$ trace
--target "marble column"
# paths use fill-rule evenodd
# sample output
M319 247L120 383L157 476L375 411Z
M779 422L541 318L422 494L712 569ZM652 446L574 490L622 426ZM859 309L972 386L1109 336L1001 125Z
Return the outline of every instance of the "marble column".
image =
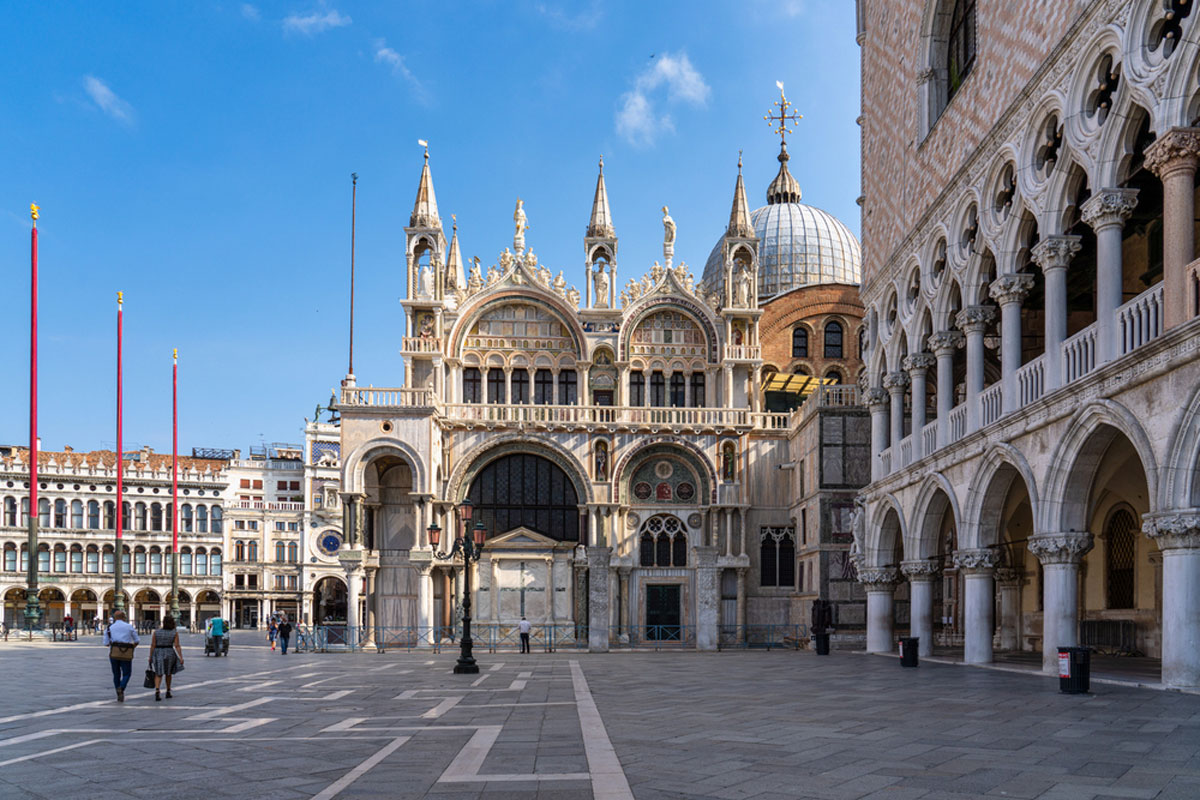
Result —
M1194 225L1194 178L1200 156L1200 128L1172 128L1156 139L1145 151L1145 165L1162 180L1164 201L1163 224L1163 328L1167 329L1180 324L1189 318L1187 277L1186 268L1195 258Z
M573 564L574 577L573 592L573 616L578 635L582 635L582 627L587 624L587 565L586 560L576 559Z
M730 364L724 367L724 375L722 404L724 408L730 409L735 407L733 401L733 368Z
M1162 657L1161 680L1164 685L1175 688L1195 688L1200 686L1200 610L1200 507L1144 515L1144 530L1158 545L1162 554L1163 591L1162 612Z
M347 641L353 641L360 623L359 614L359 605L361 593L361 572L357 569L346 571L346 577L348 590L347 595Z
M890 445L892 452L892 466L894 471L902 466L899 459L900 444L904 438L904 402L905 392L909 382L908 373L901 371L886 373L883 378L883 385L889 395L890 423Z
M984 333L995 317L994 307L977 305L968 307L957 313L956 324L964 332L966 339L967 367L966 386L967 421L966 429L968 433L979 429L982 417L980 402L980 396L984 388Z
M1021 621L1020 596L1021 575L1019 571L1010 567L996 568L995 575L999 597L999 610L1000 650L1005 651L1020 650Z
M993 661L993 645L994 623L993 611L994 589L994 568L997 560L995 551L989 548L958 550L954 554L954 563L964 574L964 662L969 663L987 663Z
M938 575L940 567L937 561L929 559L901 561L900 571L910 582L910 635L918 638L918 656L928 656L932 654L933 636L933 584Z
M624 644L628 644L630 631L631 617L629 602L629 580L631 567L621 565L618 569L619 585L619 598L620 610L618 628L618 640Z
M198 614L198 606L197 602L193 601L190 606L190 628L197 631L199 625Z
M936 360L930 353L918 352L905 357L903 365L909 376L911 384L911 413L912 457L913 461L919 460L925 455L923 445L923 429L926 424L926 384L927 370L935 365Z
M374 638L376 623L376 599L377 595L376 576L377 570L371 566L365 569L366 589L366 627L364 639L366 643L374 643Z
M717 547L696 546L694 550L696 558L696 574L695 578L696 604L696 648L700 651L717 651L719 643L719 577L720 571L717 567Z
M587 552L587 561L589 576L588 609L588 636L589 652L595 653L608 652L609 646L609 587L608 574L612 551L606 547L588 547Z
M867 595L867 631L866 652L891 652L894 644L894 590L898 580L898 573L896 567L859 569L859 582L863 584Z
M1080 208L1083 221L1094 229L1097 241L1096 272L1097 365L1113 360L1120 354L1120 344L1116 313L1117 308L1123 303L1123 256L1122 251L1123 225L1137 206L1138 189L1106 188L1094 193Z
M418 572L417 581L418 598L417 619L418 628L417 639L419 644L432 644L434 640L432 633L433 621L433 599L431 574L432 570L431 565L421 565Z
M749 568L739 566L736 570L736 618L737 630L736 639L738 644L744 644L746 640L747 628L746 574Z
M1043 565L1043 630L1042 635L1043 671L1049 674L1058 674L1057 651L1060 646L1075 646L1078 642L1078 583L1079 567L1084 555L1093 548L1093 536L1089 532L1059 532L1038 533L1028 539L1027 547Z
M950 444L951 433L949 417L954 405L953 359L955 351L963 345L964 337L960 331L941 331L930 335L926 343L936 358L937 366L936 404L937 410L937 439L939 448Z
M725 546L725 555L728 559L732 557L733 526L732 520L733 508L725 508L726 525Z
M487 565L486 571L489 579L490 622L499 624L500 620L500 597L499 560L489 554L484 560ZM553 584L551 575L551 582L548 588L551 601L553 597Z
M871 420L871 472L873 481L879 480L885 477L881 457L884 450L888 449L888 424L887 393L883 388L873 387L863 393L863 403L869 408Z
M998 303L1001 313L1002 410L1006 414L1017 410L1021 406L1016 373L1022 364L1021 318L1021 303L1033 285L1033 276L1023 273L1001 275L991 285L989 291L991 297Z
M1044 276L1044 335L1045 343L1044 366L1044 392L1049 393L1064 384L1064 370L1062 358L1062 344L1067 337L1067 270L1073 258L1081 248L1081 236L1058 235L1043 238L1032 250L1031 256L1041 268Z

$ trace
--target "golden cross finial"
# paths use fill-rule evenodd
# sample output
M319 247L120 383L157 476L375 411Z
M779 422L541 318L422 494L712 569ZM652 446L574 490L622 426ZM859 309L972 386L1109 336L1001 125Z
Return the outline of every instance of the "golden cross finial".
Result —
M794 124L804 117L794 111L789 113L789 109L793 108L792 104L788 101L785 95L782 82L776 81L780 91L780 99L773 104L772 110L764 118L772 128L774 132L781 136L781 140L786 141L786 135L794 130ZM792 127L788 128L788 123L793 123ZM777 107L778 113L772 113Z
M31 217L35 225L39 217L40 207L32 202L30 205Z

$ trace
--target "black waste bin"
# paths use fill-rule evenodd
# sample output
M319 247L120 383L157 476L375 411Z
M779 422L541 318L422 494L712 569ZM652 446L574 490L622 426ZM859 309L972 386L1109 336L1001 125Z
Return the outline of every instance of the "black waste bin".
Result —
M816 633L813 638L814 638L817 655L829 655L830 651L830 633Z
M1090 685L1090 649L1085 647L1067 647L1059 646L1058 651L1058 667L1060 682L1060 692L1070 694L1088 693Z
M899 637L900 655L900 662L902 667L917 667L919 663L918 655L919 643L919 637Z

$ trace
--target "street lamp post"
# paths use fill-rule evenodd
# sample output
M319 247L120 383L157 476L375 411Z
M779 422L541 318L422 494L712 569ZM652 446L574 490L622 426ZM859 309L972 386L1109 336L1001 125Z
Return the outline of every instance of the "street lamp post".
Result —
M471 635L471 565L479 560L482 553L486 530L482 523L476 523L472 530L473 506L469 498L458 505L458 534L449 553L438 551L442 529L435 523L428 527L429 539L436 557L440 559L454 559L457 555L462 557L464 566L463 631L461 639L461 654L453 670L454 674L475 674L479 672L479 668L472 654L473 642Z

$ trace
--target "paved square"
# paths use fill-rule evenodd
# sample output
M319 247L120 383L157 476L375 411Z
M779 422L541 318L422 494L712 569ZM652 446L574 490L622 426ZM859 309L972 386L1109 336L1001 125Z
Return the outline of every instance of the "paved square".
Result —
M144 662L137 659L128 701L115 703L105 651L93 640L53 645L0 645L7 686L0 701L0 796L7 798L415 798L830 798L1200 798L1200 696L1096 684L1091 696L1061 696L1053 679L941 664L903 671L894 659L836 652L826 659L806 652L482 654L479 676L451 675L455 653L289 654L269 651L253 634L236 634L229 659L204 659L197 636L186 642L187 666L174 699L159 703L137 686Z

